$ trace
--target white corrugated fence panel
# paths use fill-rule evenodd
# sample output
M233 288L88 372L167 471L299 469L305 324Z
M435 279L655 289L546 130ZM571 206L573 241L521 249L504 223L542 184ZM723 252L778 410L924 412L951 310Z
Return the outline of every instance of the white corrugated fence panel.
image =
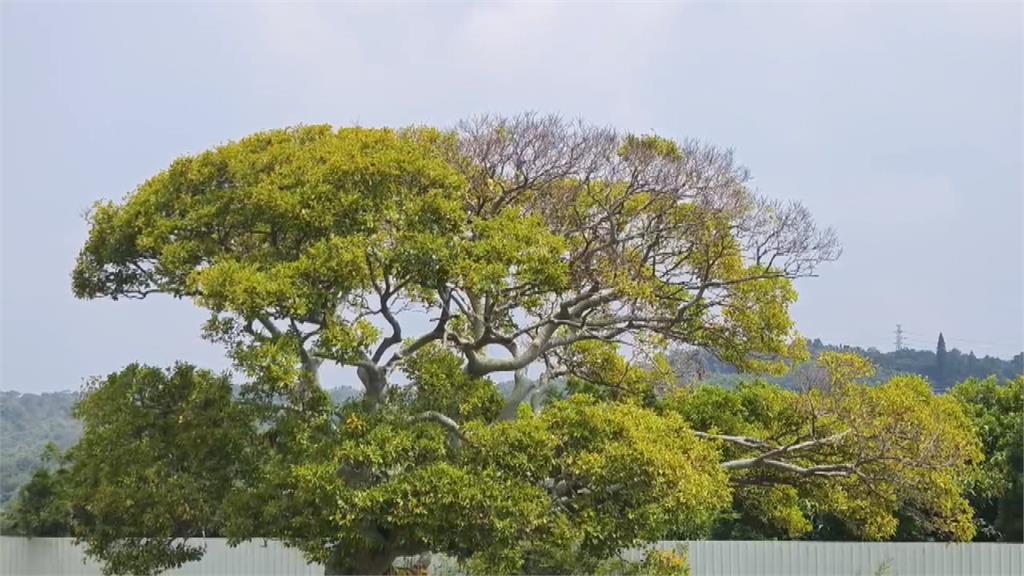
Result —
M655 546L660 549L686 548L694 576L871 576L876 575L899 576L1021 576L1024 572L1024 544L986 543L951 544L941 543L863 543L759 541L697 541L693 542L659 542ZM323 566L306 563L299 552L276 541L262 539L243 543L232 549L224 539L206 539L207 551L202 560L168 572L168 576L230 576L241 575L310 576L323 574ZM89 576L101 574L100 566L86 558L81 548L68 538L26 538L0 537L0 574L14 576ZM431 572L440 575L453 574L455 563L436 554L431 564ZM634 550L622 554L628 559L642 558L642 551Z

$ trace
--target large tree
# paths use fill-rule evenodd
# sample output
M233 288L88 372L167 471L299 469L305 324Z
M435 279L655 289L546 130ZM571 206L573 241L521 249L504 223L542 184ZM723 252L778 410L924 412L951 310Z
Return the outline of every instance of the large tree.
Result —
M831 449L845 433L827 420L796 433L759 439L695 429L684 414L658 407L667 379L659 353L671 344L703 348L744 369L779 371L802 351L787 310L796 297L791 283L839 254L834 233L816 228L803 206L760 198L747 187L747 174L725 151L695 142L679 143L652 135L631 135L551 117L525 115L512 118L480 117L449 130L304 127L260 133L195 156L182 157L119 203L101 203L90 213L91 232L72 276L78 297L145 298L158 293L191 300L212 313L203 334L223 344L247 379L240 399L254 419L254 441L228 459L241 469L258 461L259 472L209 480L207 467L197 464L178 471L223 486L224 532L239 538L267 535L283 538L335 571L385 571L395 557L432 550L448 552L486 571L585 571L620 548L667 535L704 535L731 497L728 475L755 469L868 487L872 481L857 460L838 460ZM325 362L353 368L365 391L362 401L333 408L321 388L319 370ZM572 396L532 413L555 381L569 381ZM111 545L108 530L101 541L84 532L99 554ZM494 384L506 378L515 384L504 398ZM971 462L969 450L950 456L956 466ZM960 445L939 435L940 452ZM890 446L880 440L863 447L884 452Z
M833 232L816 230L804 207L757 198L745 185L747 174L727 152L692 142L680 144L654 136L633 136L562 120L528 115L511 119L483 118L462 124L456 131L343 129L315 126L261 133L196 156L181 158L120 203L101 203L91 213L91 232L74 272L74 291L80 297L142 298L158 292L191 299L212 312L207 335L226 343L237 361L255 375L291 385L295 402L317 381L317 370L324 361L355 367L370 400L379 400L404 360L431 341L456 349L469 376L511 373L520 379L503 416L531 391L525 373L533 364L558 371L566 347L586 340L622 341L641 349L668 341L703 346L742 366L751 366L756 355L784 355L794 335L786 307L796 298L789 280L812 273L815 265L839 253ZM421 311L433 324L419 334L410 333L399 312Z

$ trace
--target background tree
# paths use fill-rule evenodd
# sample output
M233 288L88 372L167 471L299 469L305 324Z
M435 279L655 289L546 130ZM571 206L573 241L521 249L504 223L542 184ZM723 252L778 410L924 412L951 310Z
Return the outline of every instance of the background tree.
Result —
M66 478L68 471L64 466L65 458L53 443L47 445L41 458L43 465L35 470L29 481L18 489L17 498L3 514L0 532L7 535L47 537L68 537L71 532L71 511Z
M911 515L947 540L969 540L974 536L973 513L964 494L982 454L970 421L955 398L934 395L924 378L902 375L876 387L858 382L873 375L873 366L862 358L848 354L826 353L801 377L802 391L789 391L761 382L744 384L733 390L704 386L682 390L666 400L666 407L683 415L700 436L720 442L733 490L735 516L716 527L717 537L742 538L797 538L811 533L817 523L837 518L844 530L857 539L882 540L896 536L901 515Z
M856 354L870 360L876 367L876 373L869 381L877 383L884 382L899 374L915 374L929 378L936 392L947 392L953 383L972 378L983 379L993 375L1001 381L1013 380L1024 372L1024 354L1018 354L1009 359L988 356L976 358L972 365L968 365L968 356L955 348L947 350L945 365L946 381L940 384L936 376L936 352L932 350L920 350L904 349L897 351L882 352L874 348L864 348L847 344L826 344L819 339L807 340L807 350L812 360L825 352L840 352ZM732 387L740 382L761 379L792 389L799 389L798 373L792 371L779 376L766 376L761 374L740 372L737 368L700 349L685 348L671 350L668 354L668 362L684 382L705 381Z
M972 484L971 501L976 511L976 519L979 525L978 539L1017 542L1024 541L1023 517L1024 513L1024 395L1024 375L1003 384L993 377L982 379L969 379L952 388L951 394L963 402L982 441L985 453L985 460L979 475Z
M935 377L936 385L941 389L945 389L949 381L947 371L947 352L944 337L940 331L936 348Z
M71 463L65 487L71 506L74 534L83 538L87 553L103 562L105 572L151 574L201 557L204 547L186 539L221 535L225 521L223 504L228 493L257 472L249 458L252 454L253 421L244 405L234 401L228 378L180 364L169 370L133 365L106 378L92 380L74 413L84 424L83 438L67 453Z

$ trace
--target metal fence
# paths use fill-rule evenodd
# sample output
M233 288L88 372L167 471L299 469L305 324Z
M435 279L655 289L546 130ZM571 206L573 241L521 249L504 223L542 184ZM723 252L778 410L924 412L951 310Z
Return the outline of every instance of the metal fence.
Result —
M757 575L800 576L981 576L1024 575L1024 544L976 543L963 544L929 543L795 542L769 541L701 541L688 543L689 559L694 576L734 576ZM659 548L670 544L660 542Z
M228 546L226 539L205 539L206 552L200 561L187 563L164 574L178 576L223 576L246 575L302 576L323 576L323 566L307 564L301 553L276 541L258 540L243 543L233 548ZM30 538L0 537L0 576L93 576L102 574L100 564L86 557L83 548L75 545L72 538Z
M746 576L753 575L804 576L960 576L1021 576L1024 572L1024 545L988 543L953 544L935 543L872 543L698 541L694 542L660 542L656 548L686 548L694 576ZM274 541L256 540L231 549L223 539L208 539L206 553L201 561L187 564L166 574L185 576L273 575L278 576L319 575L323 573L323 566L306 564L300 553ZM0 542L0 574L34 576L101 575L100 566L86 558L80 548L67 538L23 538L1 537ZM451 573L455 565L436 555L431 563L431 573Z

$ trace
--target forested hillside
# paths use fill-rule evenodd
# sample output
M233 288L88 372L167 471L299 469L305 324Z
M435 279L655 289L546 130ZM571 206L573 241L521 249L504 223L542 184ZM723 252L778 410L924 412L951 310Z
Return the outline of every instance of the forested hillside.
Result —
M5 505L16 494L18 487L27 482L40 463L40 455L47 443L52 442L62 449L68 448L76 442L82 431L82 425L72 417L71 410L79 394L70 392L61 392L37 394L2 391L0 395L0 505Z
M817 338L808 342L809 352L813 358L826 351L837 351L854 353L869 359L878 369L873 380L879 382L885 381L898 374L917 374L928 378L937 392L946 391L956 383L971 378L984 378L995 376L1002 381L1024 374L1024 353L1020 353L1008 360L989 356L977 357L972 350L966 353L957 349L934 351L907 349L883 352L874 347L864 348L842 344L826 344ZM678 350L670 354L670 363L687 379L702 379L725 385L754 377L742 374L734 367L705 352L687 352ZM767 379L787 387L794 387L796 374L790 373L785 376Z

